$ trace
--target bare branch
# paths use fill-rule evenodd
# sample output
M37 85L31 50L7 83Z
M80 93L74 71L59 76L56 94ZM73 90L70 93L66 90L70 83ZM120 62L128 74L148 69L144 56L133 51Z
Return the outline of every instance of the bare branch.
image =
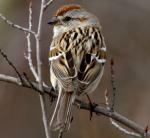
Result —
M44 8L45 0L41 0L41 5L39 19L38 26L38 30L36 36L36 54L37 62L38 78L38 82L40 91L43 91L43 85L42 74L41 63L42 65L41 58L41 52L40 43L41 37L42 23ZM48 121L46 113L45 103L45 99L44 95L39 94L41 95L39 95L40 99L42 113L42 117L45 130L46 138L50 138L51 136L50 137L50 132L48 128Z
M137 133L138 133L142 136L146 135L145 134L144 128L140 126L134 122L125 117L114 111L113 112L107 108L101 107L102 106L97 106L93 109L93 113L94 112L98 115L100 114L111 118L120 123L129 128ZM77 104L81 106L80 107L81 109L90 110L90 105L82 102L83 101L78 101ZM150 137L150 132L149 133L148 131L147 136Z
M50 0L43 6L44 12L48 7L53 1L54 0Z
M114 126L120 131L128 135L136 137L143 137L139 134L131 131L129 131L118 124L117 122L110 118L110 121L113 126Z
M145 134L145 128L140 126L134 122L125 117L114 111L113 113L110 109L100 106L96 106L93 110L93 112L94 112L98 115L100 114L106 116L106 117L110 117L114 120L120 123L134 131L142 136L146 135ZM21 84L19 79L14 77L9 76L1 74L0 75L0 81L12 83L17 85L22 86L22 84ZM32 82L32 83L34 86L38 91L35 92L38 92L39 91L54 97L58 97L57 96L56 92L52 91L52 87L49 87L43 86L43 91L40 91L39 86L38 88L38 83L36 82ZM85 103L84 102L79 100L80 99L76 99L75 104L75 105L79 107L80 105L80 109L89 110L91 109L89 104ZM28 88L33 89L28 82L24 80L24 86L22 87L26 87ZM150 131L147 131L147 137L150 137Z
M35 36L36 33L35 32L24 27L20 26L16 24L15 24L9 20L4 16L0 13L0 18L4 21L9 25L12 27L25 32L33 34Z
M137 133L129 131L121 126L115 121L110 117L109 119L112 125L122 132L128 135L136 137L143 137L138 133ZM107 88L105 91L105 99L108 111L109 109L111 113L112 112L115 110L111 110L114 108L110 107L109 106L108 93Z
M23 85L22 84L18 78L13 77L2 74L0 74L0 81L11 83L19 85Z
M4 21L9 25L12 27L25 32L29 34L27 35L28 49L28 59L30 68L34 76L38 82L38 90L41 92L45 91L43 89L42 75L41 64L40 52L41 52L40 48L40 44L41 34L42 23L44 8L45 0L41 0L41 6L39 18L38 27L37 33L36 34L33 30L32 32L32 6L30 2L29 13L29 29L23 27L15 24L9 20L1 14L0 13L0 18ZM50 138L50 135L48 127L47 119L46 115L45 102L44 96L40 94L40 100L42 112L44 128L45 130L46 138ZM30 34L33 34L36 40L36 49L37 67L38 72L37 74L33 66L31 54L31 45ZM2 51L2 55L6 60L14 69L19 77L21 82L22 82L22 86L24 86L23 81L24 83L24 81L20 75L17 71L14 65L7 59L7 56L3 54L3 52ZM11 78L7 76L7 79L1 78L6 81L6 80L10 82L12 78ZM28 88L29 87L34 87L32 86L28 86L32 84L26 79ZM16 84L20 85L19 84L18 80L16 80ZM46 8L49 4L51 3L47 3ZM0 76L3 77L5 76Z
M41 56L40 58L41 54L41 50L40 46L41 34L42 25L43 13L43 8L45 1L46 0L41 0L41 6L39 18L38 26L38 30L36 36L36 53L37 65L38 73L38 77L39 81L38 79L40 89L42 89L42 73L41 66L42 62L41 61Z
M22 78L24 83L22 86L22 83L21 83L19 78L17 78L10 76L2 74L0 74L0 81L3 82L11 83L17 85L28 88L35 90L37 90L35 92L48 94L48 95L53 97L57 97L56 93L54 91L53 93L52 87L48 87L44 85L43 88L44 88L43 91L40 91L38 85L38 83L36 82L30 81L30 84L28 80L27 82L27 78ZM32 87L31 85L32 82Z
M27 35L27 43L28 49L27 47L28 51L27 49L28 52L26 57L27 61L28 59L29 67L32 73L36 80L37 82L38 80L38 75L35 69L32 61L32 57L31 52L32 54L31 43L31 35L29 32ZM29 29L31 32L32 28L32 2L30 2L29 9Z
M116 95L116 89L115 80L114 65L114 60L115 59L111 58L110 63L111 80L112 89L112 93L111 106L109 103L108 92L106 88L105 95L105 99L107 107L107 109L111 111L112 113L114 110ZM128 131L128 130L124 128L111 118L109 118L110 121L112 125L122 132L128 135L136 137L142 137L139 133L131 132L133 131Z
M43 15L44 10L43 12L44 8L45 0L41 0L41 6L39 18L38 27L37 36L39 40L41 36L42 23Z
M21 75L17 69L16 68L14 64L10 61L5 53L0 49L0 53L7 62L14 70L18 76L22 84L23 84L23 81Z
M110 107L113 112L115 106L116 92L115 78L114 67L114 60L115 59L111 58L110 64L111 68L110 66L111 72L111 80L112 90L112 94L111 107Z

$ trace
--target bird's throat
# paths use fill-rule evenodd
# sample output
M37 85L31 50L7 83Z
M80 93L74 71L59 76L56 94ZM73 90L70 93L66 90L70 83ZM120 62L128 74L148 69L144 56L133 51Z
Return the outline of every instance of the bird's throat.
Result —
M53 31L54 34L53 37L54 38L67 31L68 30L67 27L59 25L60 26L54 26Z

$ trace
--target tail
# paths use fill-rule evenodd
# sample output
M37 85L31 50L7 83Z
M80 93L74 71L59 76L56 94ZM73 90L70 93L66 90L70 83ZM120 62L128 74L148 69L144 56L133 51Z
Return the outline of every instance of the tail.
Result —
M55 131L59 130L63 131L67 131L70 127L70 125L72 118L72 105L74 101L75 97L74 93L72 92L68 92L60 91L58 97L55 109L50 123L50 128Z

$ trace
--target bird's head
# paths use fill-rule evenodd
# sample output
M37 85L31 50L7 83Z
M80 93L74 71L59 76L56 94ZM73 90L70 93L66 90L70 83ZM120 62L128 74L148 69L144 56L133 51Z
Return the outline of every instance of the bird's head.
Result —
M86 26L91 25L99 25L98 19L92 14L88 12L79 5L65 5L61 7L57 10L57 12L56 13L48 23L48 24L53 25L54 25L54 30L53 28L54 33L54 37L55 37L71 29L78 27Z

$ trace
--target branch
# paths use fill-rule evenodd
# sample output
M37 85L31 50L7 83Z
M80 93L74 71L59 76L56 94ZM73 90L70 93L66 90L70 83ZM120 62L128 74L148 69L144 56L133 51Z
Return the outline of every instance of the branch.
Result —
M36 33L35 32L24 27L20 26L16 24L15 24L9 20L4 16L0 13L0 17L4 22L5 20L5 24L6 23L12 27L16 29L20 30L24 32L33 34L35 36Z
M31 81L31 82L33 86L31 86L29 82L24 78L22 78L22 79L24 83L22 84L19 78L14 77L2 74L0 74L0 81L3 82L11 83L19 86L29 88L37 91L34 91L38 93L43 93L53 97L57 97L56 93L53 91L52 87L48 87L45 85L43 85L43 91L40 91L39 86L38 88L38 83L36 82Z
M23 27L15 24L9 20L1 14L0 13L0 18L6 23L12 27L16 29L20 30L24 32L29 33L33 34L36 40L36 50L37 66L38 72L36 75L36 72L33 66L31 56L31 45L30 34L28 34L27 38L28 46L28 55L29 65L32 72L38 82L39 85L37 86L40 88L38 88L41 92L43 91L42 82L42 77L41 64L40 51L41 53L40 46L40 41L41 33L42 23L44 8L45 0L41 0L41 6L39 19L38 26L38 30L36 34L35 32L31 30L32 24L32 8L30 3L29 14L29 29ZM40 100L42 111L43 121L46 137L46 138L50 138L49 130L48 129L46 113L45 104L44 96L40 94ZM21 80L22 77L19 76L20 80L22 81L20 82L24 82ZM9 60L6 59L8 58L4 58L8 61L9 64ZM11 66L13 67L13 63ZM16 72L15 68L14 69ZM17 72L16 73L19 75Z
M129 128L137 133L138 133L142 136L141 137L145 135L145 131L143 127L140 126L134 122L125 117L118 113L114 111L113 112L109 109L99 106L97 106L97 108L96 106L94 110L93 108L93 112L94 112L98 115L100 114L105 116L108 117L109 117L120 123ZM91 109L89 104L84 103L81 101L79 102L78 100L78 104L79 104L81 109L89 110ZM150 137L150 133L148 130L147 136Z
M129 131L121 126L115 121L111 118L109 118L110 121L112 125L122 132L128 135L136 137L143 137L139 134L134 132ZM106 88L105 95L105 99L107 107L107 109L111 111L111 112L115 111L111 109L113 109L111 105L111 107L109 107L108 96L108 92ZM112 105L113 105L113 104L112 103Z
M22 84L23 84L23 81L21 75L17 69L16 68L14 64L10 61L5 53L0 49L0 53L2 56L13 69L15 71L19 78Z
M32 54L31 43L31 35L29 32L27 35L27 47L28 45L27 50L28 51L27 56L24 57L28 60L29 66L29 67L32 73L36 80L37 82L38 80L38 75L35 69L32 61L32 57L31 52ZM29 30L32 30L32 2L30 2L29 9L29 22L28 20L29 24Z
M109 109L101 106L97 106L93 109L93 113L94 112L98 115L103 115L107 117L109 117L118 122L134 131L142 136L146 135L145 134L145 128L142 127L136 123L132 121L120 114L114 111L113 112ZM43 87L43 91L40 90L38 86L38 83L36 82L32 82L32 83L37 90L36 92L41 92L49 95L55 97L57 97L57 93L53 91L52 92L52 87L46 87L45 85L41 86ZM19 82L21 81L17 78L1 74L0 75L0 81L12 83L17 85L21 86L23 85ZM81 108L79 109L90 110L91 110L90 105L78 99L76 99L75 104L77 106ZM24 86L22 87L24 87L28 88L33 89L30 84L26 81L24 81ZM150 131L147 131L147 137L150 137Z
M43 7L44 12L48 7L53 1L54 0L49 0Z
M40 89L42 89L41 85L42 87L42 72L41 67L42 63L41 59L40 55L41 57L41 50L40 46L41 36L42 23L43 15L43 10L44 6L43 8L45 1L46 0L41 0L41 5L39 19L38 26L38 30L36 36L36 57L37 63L38 77L39 81L38 79Z
M115 59L111 58L110 65L111 79L112 90L112 94L111 107L110 107L113 112L115 106L116 92L116 88L115 79L114 66L114 60Z
M21 86L22 86L22 84L19 79L20 78L17 78L9 76L2 74L0 74L0 81L6 82L14 84Z
M110 63L110 70L111 78L112 92L111 104L109 103L108 92L106 88L105 93L105 102L107 106L107 109L111 111L112 113L114 110L115 102L116 94L116 90L115 79L114 66L114 62L113 58L111 58ZM128 130L124 128L120 125L114 120L110 117L109 119L112 125L118 129L120 131L128 135L136 137L142 137L139 133L131 132L133 131L128 131Z
M43 91L43 85L42 74L41 63L42 65L41 58L41 50L40 45L42 29L42 23L44 8L45 0L41 0L41 4L40 13L39 17L38 28L36 36L36 56L37 62L38 78L39 90L42 91ZM44 95L39 94L41 95L39 95L40 99L42 113L42 117L45 131L46 137L46 138L50 138L51 136L50 137L50 132L48 128L48 121L46 113L46 108L45 99Z

